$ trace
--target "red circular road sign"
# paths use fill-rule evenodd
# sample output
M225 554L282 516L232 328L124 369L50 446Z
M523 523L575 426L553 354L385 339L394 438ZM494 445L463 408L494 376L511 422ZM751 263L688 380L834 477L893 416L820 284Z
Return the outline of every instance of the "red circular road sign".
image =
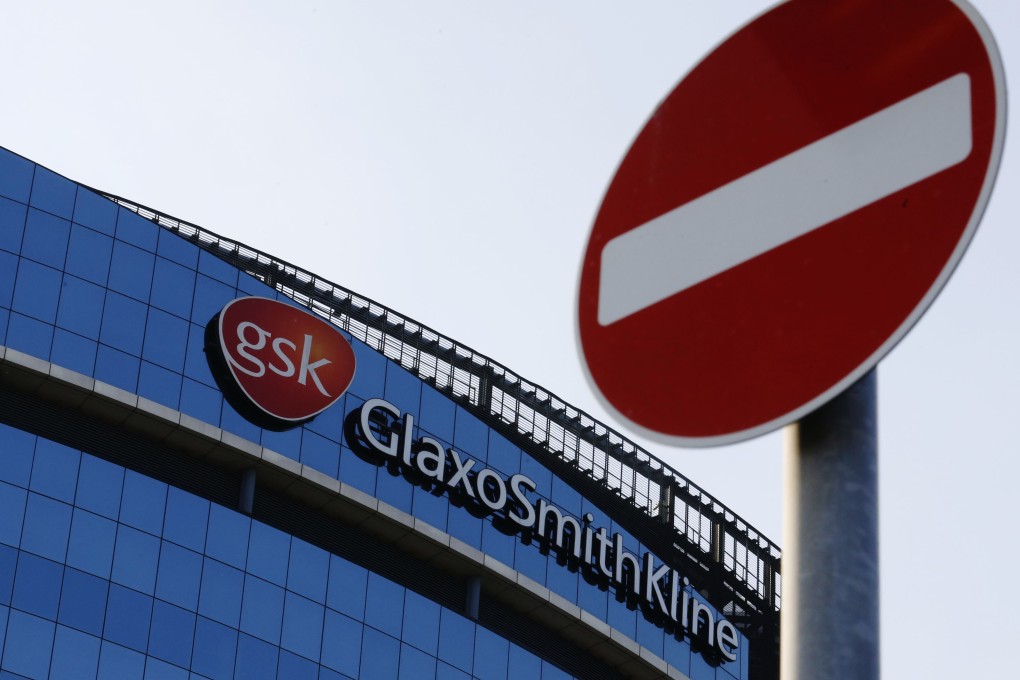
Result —
M680 82L652 115L620 165L597 215L583 260L579 290L578 333L584 363L599 394L611 409L646 433L682 445L714 445L744 440L790 423L832 398L874 366L920 317L954 269L973 234L992 189L1004 138L1005 109L1002 67L990 33L975 11L961 0L791 0L763 14L718 46Z

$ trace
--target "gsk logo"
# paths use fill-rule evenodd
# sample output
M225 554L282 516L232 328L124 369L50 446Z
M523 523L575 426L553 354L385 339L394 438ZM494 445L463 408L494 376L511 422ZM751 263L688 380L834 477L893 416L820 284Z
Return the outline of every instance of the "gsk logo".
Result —
M214 378L231 405L248 420L266 429L277 430L290 429L310 420L336 402L349 386L354 377L355 359L352 347L338 329L318 317L287 304L266 298L248 297L232 300L207 325L205 337L205 351Z

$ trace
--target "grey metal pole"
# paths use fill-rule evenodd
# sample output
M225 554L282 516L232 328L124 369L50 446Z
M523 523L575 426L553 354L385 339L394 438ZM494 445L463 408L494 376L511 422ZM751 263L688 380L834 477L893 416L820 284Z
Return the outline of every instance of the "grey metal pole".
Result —
M785 430L785 480L784 535L780 657L781 680L876 680L879 676L879 622L876 368L830 402Z

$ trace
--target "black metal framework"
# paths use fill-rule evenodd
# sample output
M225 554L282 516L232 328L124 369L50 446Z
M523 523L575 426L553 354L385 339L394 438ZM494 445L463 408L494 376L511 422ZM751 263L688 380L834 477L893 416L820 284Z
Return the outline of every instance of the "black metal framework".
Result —
M291 264L187 222L105 192L97 192L252 275L340 327L475 413L485 422L532 452L539 450L543 461L583 492L623 513L621 523L664 560L671 560L694 575L691 580L752 639L772 640L757 647L759 664L773 665L781 595L780 548L687 478L606 425L478 352L378 303Z

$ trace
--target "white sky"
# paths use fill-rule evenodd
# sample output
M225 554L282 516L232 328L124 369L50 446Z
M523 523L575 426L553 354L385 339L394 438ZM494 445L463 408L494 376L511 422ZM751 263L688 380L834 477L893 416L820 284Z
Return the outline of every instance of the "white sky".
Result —
M604 190L624 152L658 101L710 48L772 3L751 0L630 2L332 1L22 2L0 0L0 86L0 144L69 177L186 219L312 270L459 340L609 423L582 376L573 330L576 281L582 250ZM1020 445L1013 426L1020 416L1020 237L1016 228L1019 151L1007 125L1007 143L996 191L967 256L932 309L879 367L883 674L890 678L990 677L1009 673L1020 599L1011 581L1020 553L1015 535ZM776 541L781 541L781 436L777 433L743 444L710 450L682 450L641 442ZM997 37L1008 77L1020 72L1020 2L974 1Z

